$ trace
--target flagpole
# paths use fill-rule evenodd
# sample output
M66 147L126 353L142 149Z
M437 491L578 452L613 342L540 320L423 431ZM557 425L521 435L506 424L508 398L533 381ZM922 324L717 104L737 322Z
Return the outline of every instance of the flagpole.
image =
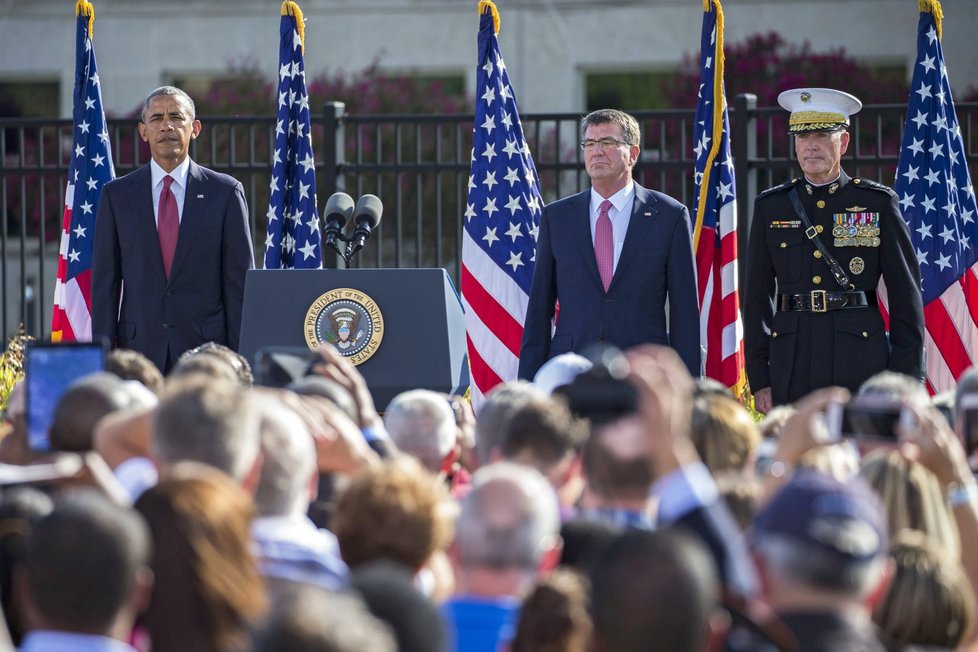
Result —
M516 381L523 329L534 266L537 232L543 205L534 163L522 129L515 96L498 43L500 16L493 0L481 0L478 5L479 25L476 68L477 96L473 134L473 149L465 211L463 217L461 290L464 308L471 381L471 403L477 411L485 396L496 384Z
M729 139L729 123L724 89L723 10L719 0L704 0L700 51L701 81L693 130L695 205L693 228L693 245L696 258L698 299L700 311L700 340L704 348L704 375L723 383L742 402L746 397L746 380L742 322L739 305L737 236L736 185Z
M76 48L72 116L72 150L65 190L65 202L51 328L51 341L89 341L91 337L91 272L96 214L102 187L115 177L108 131L102 104L101 90L92 38L95 15L94 6L87 0L75 2L76 26Z
M299 5L291 0L284 0L280 9L279 72L278 99L273 150L272 175L269 187L264 263L265 269L290 269L297 268L318 269L322 267L322 237L316 191L316 174L311 132L311 117L304 65L305 20Z
M714 62L713 93L714 101L712 134L722 133L723 127L723 113L726 103L723 87L724 71L723 33L724 27L724 15L719 0L703 0L704 12L709 12L712 6L716 13L716 38L713 50ZM706 205L707 193L700 193L699 200L696 211L696 217L693 238L694 252L698 246ZM705 165L702 187L708 187L712 168L721 144L721 139L714 137Z

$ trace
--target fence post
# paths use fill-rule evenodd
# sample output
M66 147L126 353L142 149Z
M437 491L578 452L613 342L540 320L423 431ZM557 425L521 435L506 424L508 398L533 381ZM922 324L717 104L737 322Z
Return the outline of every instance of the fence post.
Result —
M345 106L343 102L332 101L324 104L323 111L324 124L323 143L323 155L324 165L322 178L324 182L319 191L322 197L327 198L334 193L345 189L345 183L342 172L345 161L345 137L343 123L345 115ZM339 269L345 268L346 264L342 257L335 252L323 247L323 266Z
M757 95L746 93L737 95L734 100L734 113L732 129L732 142L736 179L738 224L737 228L738 250L738 288L745 288L745 281L747 249L753 203L757 193L757 171L755 163L757 152L757 133L755 112L757 105Z

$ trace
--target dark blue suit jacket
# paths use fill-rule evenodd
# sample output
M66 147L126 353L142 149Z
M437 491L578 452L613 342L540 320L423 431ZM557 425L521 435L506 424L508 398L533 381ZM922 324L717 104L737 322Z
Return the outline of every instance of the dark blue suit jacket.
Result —
M634 204L622 250L609 290L605 293L597 267L591 233L589 212L590 189L546 206L541 217L534 272L527 310L520 356L519 378L531 379L549 358L568 351L579 352L590 344L601 341L624 349L643 343L672 345L694 376L699 376L701 365L699 316L690 222L687 209L671 197L635 184ZM551 324L557 300L561 306L556 330L551 339ZM665 309L667 297L669 302L668 328Z
M169 280L165 276L152 202L151 171L149 164L104 186L96 218L92 280L92 336L105 336L121 347L141 351L162 370L182 353L210 340L237 349L238 345L246 270L254 268L254 261L247 206L242 185L234 179L190 162L177 246Z

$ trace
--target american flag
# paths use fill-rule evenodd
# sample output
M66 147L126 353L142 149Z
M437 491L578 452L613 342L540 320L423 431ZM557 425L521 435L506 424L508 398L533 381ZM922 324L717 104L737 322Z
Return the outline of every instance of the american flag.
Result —
M694 242L697 265L701 328L701 342L705 343L706 351L705 375L715 379L730 387L736 396L741 397L746 384L742 320L739 305L737 260L738 246L734 167L729 145L729 122L724 90L723 13L719 0L712 0L704 12L701 42L701 80L693 135L695 160L695 181L694 204L695 209Z
M536 171L520 122L515 97L498 44L498 12L491 0L483 0L478 4L481 17L478 38L477 95L472 157L464 222L461 283L472 382L470 397L476 410L487 392L498 383L516 381L523 326L534 264L535 246L542 203Z
M935 12L921 11L918 26L918 53L912 82L905 129L894 186L903 216L908 223L921 270L925 325L926 377L931 392L941 392L954 388L958 377L974 362L978 347L978 278L975 267L978 256L978 211L960 128L955 112L941 45L941 7L935 0L931 5Z
M282 3L280 27L280 60L276 126L265 246L264 269L322 268L321 234L317 207L315 165L312 144L309 98L306 88L303 57L304 27L302 14L296 2L287 1Z
M52 320L52 342L89 341L91 337L91 287L92 247L96 212L102 187L115 177L92 38L94 9L91 3L83 0L76 5L76 61L73 100L73 141L65 197L65 206Z

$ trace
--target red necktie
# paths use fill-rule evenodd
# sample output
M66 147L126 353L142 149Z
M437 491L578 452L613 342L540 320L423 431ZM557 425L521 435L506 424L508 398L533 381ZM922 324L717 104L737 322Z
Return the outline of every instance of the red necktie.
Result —
M168 175L163 178L163 188L160 195L158 207L158 231L160 246L166 277L169 278L177 243L179 228L179 216L175 197L170 189L174 178Z
M607 293L613 276L614 268L613 234L613 227L608 213L613 204L605 199L600 205L596 225L594 246L597 265L604 289Z

